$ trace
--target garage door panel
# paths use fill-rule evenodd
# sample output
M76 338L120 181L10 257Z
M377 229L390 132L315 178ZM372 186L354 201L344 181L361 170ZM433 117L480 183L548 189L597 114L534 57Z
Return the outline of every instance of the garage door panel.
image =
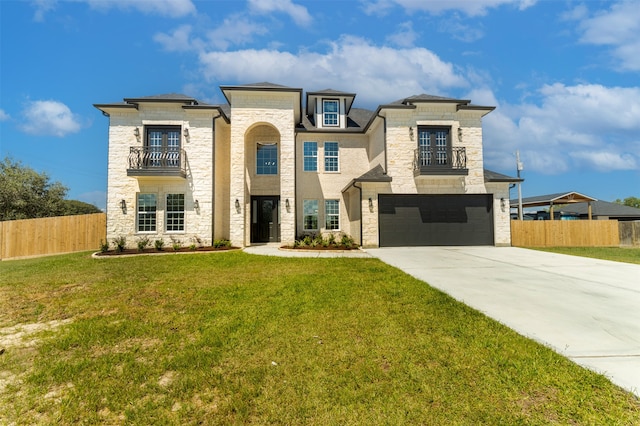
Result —
M448 195L404 194L379 194L379 218L380 246L413 246L436 245L493 245L493 225L492 196L485 194Z

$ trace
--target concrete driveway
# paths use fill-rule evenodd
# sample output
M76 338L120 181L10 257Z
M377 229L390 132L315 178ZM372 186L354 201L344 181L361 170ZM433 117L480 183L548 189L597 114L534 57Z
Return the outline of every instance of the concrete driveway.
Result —
M409 247L366 249L370 254L445 292L455 298L497 320L520 333L544 344L577 363L607 376L614 383L640 396L640 265L635 265L548 253L512 247Z

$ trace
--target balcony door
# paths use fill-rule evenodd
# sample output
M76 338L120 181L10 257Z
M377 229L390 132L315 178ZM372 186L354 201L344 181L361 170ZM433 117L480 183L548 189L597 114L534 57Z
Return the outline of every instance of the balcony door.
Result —
M181 128L178 126L155 126L153 127L148 127L145 145L146 156L148 160L146 164L150 167L169 168L180 167L180 140Z

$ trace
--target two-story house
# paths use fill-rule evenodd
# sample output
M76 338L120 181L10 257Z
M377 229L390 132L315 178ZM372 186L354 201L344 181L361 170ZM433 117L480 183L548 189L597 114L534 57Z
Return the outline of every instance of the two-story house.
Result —
M492 111L494 107L472 105L470 101L425 95L413 96L379 106L375 111L352 107L356 94L330 90L303 93L302 89L267 83L220 87L228 103L214 106L183 95L174 94L124 99L123 103L95 104L109 119L107 239L125 236L132 247L136 238L208 244L217 239L229 239L235 247L268 242L292 243L298 236L308 233L345 233L364 247L434 245L510 245L509 185L519 180L483 169L482 117Z

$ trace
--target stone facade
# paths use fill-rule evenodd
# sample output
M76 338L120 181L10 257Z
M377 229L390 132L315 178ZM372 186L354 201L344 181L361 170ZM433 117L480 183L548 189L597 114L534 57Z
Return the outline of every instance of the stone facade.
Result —
M313 92L303 110L302 90L264 83L244 86L222 86L227 105L208 105L183 95L165 95L136 99L125 99L124 103L95 105L110 117L109 136L107 235L109 240L124 236L132 248L138 239L162 240L168 245L177 240L183 245L194 243L209 244L218 239L229 239L234 246L247 246L259 241L260 213L256 199L271 198L275 217L268 217L270 226L277 226L277 241L287 245L306 232L348 234L365 247L379 246L378 199L379 194L493 194L494 245L510 245L509 211L502 200L509 199L509 180L487 181L483 165L482 117L493 109L489 107L472 107L465 101L420 95L395 104L382 105L375 111L360 110L350 115L354 95L335 91ZM180 148L184 151L185 173L130 173L128 159L130 150L147 146L147 129L155 126L174 126L180 129ZM425 127L447 128L451 149L463 148L466 155L465 173L416 173L416 164L418 129ZM166 232L166 194L184 194L184 230ZM139 232L138 194L156 194L156 231ZM277 146L277 172L272 174L257 173L258 148L264 145ZM339 200L339 229L327 229L324 207L325 200ZM305 229L304 200L317 200L317 228ZM305 170L304 142L315 142L317 170ZM328 142L338 143L338 170L325 170ZM321 112L324 96L340 102L336 117Z

